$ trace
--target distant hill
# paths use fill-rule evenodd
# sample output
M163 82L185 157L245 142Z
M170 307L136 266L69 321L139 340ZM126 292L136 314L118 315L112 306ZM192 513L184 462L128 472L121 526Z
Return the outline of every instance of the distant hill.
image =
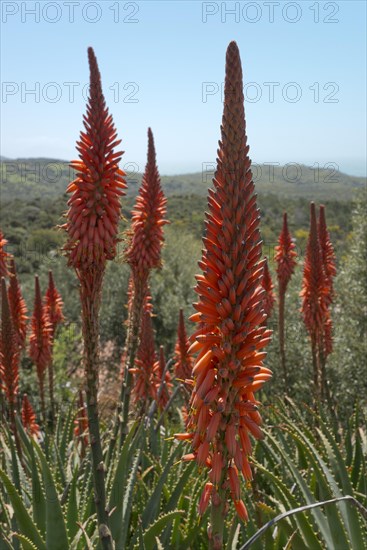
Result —
M344 201L351 200L356 191L366 185L366 178L351 176L330 168L316 170L305 165L272 167L260 164L254 166L254 176L258 195L275 195L292 199L300 198L320 200L326 200L330 199ZM3 204L12 200L17 199L27 202L39 198L56 198L64 194L68 184L73 178L73 174L66 161L46 158L22 158L13 160L8 159L0 161L1 200ZM212 179L213 173L203 172L162 177L162 185L167 196L181 196L194 195L205 196ZM136 194L141 181L141 173L127 173L127 180L128 186L127 195L131 197Z

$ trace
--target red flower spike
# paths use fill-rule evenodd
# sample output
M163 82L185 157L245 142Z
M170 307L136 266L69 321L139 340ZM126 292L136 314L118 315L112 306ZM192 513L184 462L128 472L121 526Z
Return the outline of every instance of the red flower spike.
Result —
M174 363L175 374L177 378L185 380L190 378L192 373L192 358L188 352L189 348L189 342L186 331L184 318L183 309L180 309L179 316L179 321L177 335L177 339L175 347L175 365Z
M283 218L283 226L279 238L279 244L275 248L275 261L277 264L277 271L279 291L279 300L278 304L279 308L279 312L278 316L279 322L279 337L280 357L283 373L286 393L288 390L288 375L286 362L285 343L285 299L286 289L296 266L296 260L297 254L295 249L295 245L292 240L288 227L287 218L287 213L284 211Z
M262 286L266 293L263 300L263 308L268 318L270 317L274 306L275 300L275 295L273 291L274 287L269 270L267 258L265 259L262 282Z
M322 258L324 269L326 281L329 286L329 297L331 303L333 294L333 279L336 274L336 261L334 249L330 239L330 235L326 225L325 212L325 206L320 204L319 213L318 232Z
M246 406L249 402L256 405L254 394L270 376L270 371L262 365L266 354L263 350L268 342L271 331L260 325L266 317L263 307L262 275L264 263L261 259L261 241L259 229L259 210L257 206L247 142L243 100L242 70L238 48L235 42L231 42L227 50L224 110L221 130L222 138L219 144L216 173L213 181L214 189L209 190L206 232L202 259L199 263L203 274L196 276L198 283L195 290L200 298L195 306L197 313L191 319L199 324L199 328L191 338L191 350L198 354L193 366L194 385L187 428L187 432L195 434L192 443L193 454L198 464L209 468L209 478L218 488L212 495L212 506L219 509L212 517L222 517L231 494L230 486L234 481L233 470L235 462L244 464L250 445L242 446L239 431L250 432L253 437L262 437L261 430L253 427L261 423L260 415ZM203 400L199 392L206 377L210 377L213 390L210 400ZM212 540L221 539L221 526L212 524ZM235 501L237 512L243 520L246 516L242 501ZM216 429L216 420L211 423L211 418L218 414L220 418ZM205 440L207 428L209 432L210 441Z
M51 326L49 322L46 308L42 303L41 294L38 276L36 274L35 279L35 293L34 308L31 323L31 330L29 346L29 355L31 359L36 366L38 379L40 388L40 393L43 415L45 415L44 382L45 373L51 360L51 348L52 344L51 335Z
M296 248L288 228L287 217L287 213L284 211L283 218L283 226L279 238L279 243L275 248L276 253L274 258L277 264L277 272L279 283L284 292L294 271L297 262L296 261L297 255Z
M324 272L322 257L322 253L319 240L317 226L315 204L312 202L310 206L311 218L309 235L304 263L304 269L301 296L302 298L302 311L306 327L310 335L316 334L318 336L322 331L323 320L326 309L327 283Z
M45 296L45 301L48 317L51 327L53 337L56 329L58 325L64 321L63 308L63 302L61 296L56 287L54 281L52 271L49 271L49 282L47 290Z
M90 70L90 94L87 106L87 113L84 119L85 131L80 133L80 139L77 143L77 148L80 160L71 162L71 166L76 172L76 179L68 185L67 192L73 194L68 202L67 223L62 227L68 232L68 239L64 248L68 257L68 264L79 270L87 269L91 266L98 266L104 267L106 260L112 260L116 254L118 227L121 212L120 199L126 187L123 171L119 169L118 164L121 159L122 152L114 152L114 148L120 144L112 117L109 113L102 90L100 73L98 67L96 58L92 48L88 48L88 54Z
M0 374L1 386L7 399L9 406L10 415L13 425L14 417L14 410L17 398L19 378L19 353L12 322L5 280L3 277L1 280L1 294L2 298L1 317L0 356Z
M40 428L36 421L36 416L27 395L24 394L22 402L22 409L21 414L22 424L25 430L29 432L32 437L38 438L40 435Z
M27 315L27 309L25 301L22 295L21 288L17 276L15 262L13 258L10 261L10 275L8 291L8 298L15 336L18 349L23 349L25 345L28 318Z
M305 255L302 288L300 295L302 299L302 305L301 310L306 328L310 335L312 350L315 402L315 407L321 399L321 389L322 374L319 370L323 368L320 362L320 355L317 348L323 338L325 320L329 315L327 307L328 303L328 293L329 287L325 275L317 226L315 205L312 201L310 205L310 231Z
M167 200L164 196L161 186L160 178L156 162L156 156L153 135L150 127L148 130L148 155L147 162L141 185L132 214L132 240L130 245L126 252L127 261L131 265L134 275L146 279L150 269L161 267L161 248L164 240L163 233L163 225L168 223L164 218L166 211L166 206Z
M157 400L157 385L159 381L154 368L157 360L155 349L154 337L152 321L150 310L151 310L151 305L147 299L146 304L144 309L141 327L140 343L135 362L135 367L132 371L134 375L133 394L134 403L140 403L144 409L149 400Z
M7 264L8 260L12 257L11 254L10 254L5 251L5 247L8 242L4 237L4 236L1 230L0 231L0 277L5 277L5 278L9 276L8 266Z

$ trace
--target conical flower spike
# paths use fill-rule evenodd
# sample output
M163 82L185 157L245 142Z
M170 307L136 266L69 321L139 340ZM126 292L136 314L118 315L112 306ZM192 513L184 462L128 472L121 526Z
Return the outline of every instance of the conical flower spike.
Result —
M148 128L148 155L147 162L141 185L132 214L132 241L126 253L126 257L128 262L131 266L134 273L144 278L151 269L160 267L161 263L161 248L164 240L163 233L163 225L168 223L164 218L166 211L166 206L167 200L162 191L160 178L156 162L156 155L152 130Z
M73 194L68 202L67 223L63 226L68 234L68 239L65 247L70 265L78 269L84 269L97 264L104 266L105 262L114 258L116 253L118 226L121 211L120 198L124 193L126 186L123 173L118 166L122 153L114 152L114 148L122 141L117 139L117 133L111 116L106 105L101 85L101 78L93 48L89 48L88 53L90 72L90 95L84 120L85 131L80 133L80 140L77 144L80 160L71 162L71 166L76 172L76 178L68 187L67 192Z
M18 391L19 375L19 354L12 322L7 293L5 279L1 278L1 300L2 304L1 311L0 361L0 377L2 389L4 391L9 407L10 417L12 421L12 429L15 429L14 410L16 403Z
M45 421L45 400L44 381L45 373L51 360L51 327L48 318L47 311L42 302L41 294L38 276L36 274L35 279L35 291L34 308L31 323L31 331L29 343L29 355L31 359L36 366L39 385L43 418Z
M19 350L23 349L25 345L28 318L27 315L27 309L25 301L22 295L21 288L17 276L15 263L14 259L10 259L10 275L8 291L9 306L10 308L14 331L17 345Z
M121 401L123 405L123 418L120 428L121 433L120 442L122 443L126 434L128 422L132 378L131 373L134 366L139 343L139 337L143 316L143 309L150 271L161 266L161 250L163 242L163 226L168 223L165 219L166 209L166 199L162 191L160 178L156 162L156 155L152 130L148 128L148 147L147 162L141 184L132 215L131 240L124 256L131 267L133 288L131 306L129 310L128 329L125 350L125 367L121 392Z
M199 299L194 306L197 312L190 318L199 325L192 338L192 346L198 354L193 366L194 385L188 422L187 431L194 434L192 442L192 455L200 466L209 467L209 477L214 485L211 495L211 515L210 548L222 548L223 526L229 499L234 500L241 518L246 517L238 505L239 494L231 495L229 475L234 464L239 471L246 472L247 450L241 445L240 429L258 439L262 436L254 393L272 376L263 364L266 354L263 349L272 333L261 324L267 318L263 308L264 292L261 284L264 263L261 259L261 241L259 229L260 212L257 206L247 142L241 62L237 44L232 41L227 49L224 108L215 177L213 181L214 187L209 193L203 256L199 264L203 274L197 276L198 283L196 289ZM215 464L221 464L218 473L211 473Z
M288 391L288 375L286 362L285 343L285 300L287 287L295 268L297 255L296 248L288 228L287 215L285 211L283 217L283 223L282 230L279 237L279 244L275 248L275 261L277 265L278 286L279 298L278 305L279 339L280 357L286 392Z
M40 434L40 428L36 421L36 416L27 395L24 394L22 402L22 410L21 412L22 424L25 430L29 432L32 437L38 438Z
M63 226L69 236L64 250L68 257L68 264L74 267L80 282L80 295L82 310L82 323L84 346L84 357L88 422L90 437L96 513L99 528L100 544L103 550L112 550L113 544L110 530L106 499L105 476L99 424L98 395L99 369L99 315L103 278L107 260L113 260L116 254L121 209L120 200L126 186L123 173L118 166L122 153L113 151L119 142L112 118L108 111L102 90L100 74L93 49L88 47L88 54L90 73L90 89L86 115L84 119L85 132L81 132L80 140L77 144L80 160L70 164L76 171L76 178L69 186L67 190L71 195L67 217L67 223Z
M52 271L49 271L49 282L45 297L45 306L50 326L51 344L52 346L57 326L64 321L63 308L63 302L60 294L55 286ZM52 419L53 421L55 414L54 387L54 371L52 357L48 366L49 384L49 389L51 409Z
M145 412L148 408L148 402L157 398L157 391L158 377L156 377L154 369L157 359L155 349L153 328L151 314L148 308L145 308L141 329L140 343L135 363L135 367L132 371L134 375L133 393L134 399L134 403L140 403L142 411Z
M314 377L314 384L315 398L317 403L321 398L320 373L320 367L317 349L317 344L323 332L323 327L324 319L327 314L326 297L328 288L325 277L322 259L322 254L318 234L315 204L312 202L310 206L310 229L305 258L304 263L304 267L301 296L302 300L302 305L301 309L303 316L304 322L311 339Z
M277 272L279 284L279 287L285 290L294 271L297 262L296 261L297 255L296 248L288 228L287 213L284 211L283 218L283 223L282 230L279 237L279 243L275 248L276 253L274 258L277 265Z

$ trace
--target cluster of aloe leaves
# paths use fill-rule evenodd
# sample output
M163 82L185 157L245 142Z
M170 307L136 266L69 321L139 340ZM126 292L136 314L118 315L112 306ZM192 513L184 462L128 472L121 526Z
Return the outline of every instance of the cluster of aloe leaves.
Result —
M291 402L286 406L279 403L274 407L268 407L265 417L267 427L265 439L256 445L252 461L256 479L248 486L247 497L250 519L248 525L241 525L232 513L227 517L225 538L228 550L243 548L278 550L283 549L311 550L325 549L362 550L367 547L367 510L366 433L362 426L362 414L356 412L343 432L331 429L327 420L310 412L301 415ZM18 422L22 453L20 458L7 425L2 425L0 437L0 549L49 550L79 550L99 548L93 498L92 476L88 455L82 460L78 454L73 434L75 406L69 406L59 418L54 435L46 434L42 442L36 442L26 434ZM208 542L205 530L206 518L198 520L197 505L206 478L195 471L194 463L184 463L179 460L185 451L184 444L170 439L172 428L142 421L133 425L122 447L108 448L108 429L104 432L106 444L107 487L111 530L116 549L178 549L205 549ZM329 504L304 510L304 507L331 500ZM274 524L260 531L261 527L276 520ZM344 496L353 497L349 500L335 501ZM176 415L176 431L180 429Z

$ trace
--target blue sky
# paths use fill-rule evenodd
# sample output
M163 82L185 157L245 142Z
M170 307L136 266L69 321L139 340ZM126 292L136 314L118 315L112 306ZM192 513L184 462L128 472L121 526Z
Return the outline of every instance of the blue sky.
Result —
M365 35L366 3L362 1L332 2L259 2L147 1L143 2L105 1L15 2L2 0L2 38L1 155L9 157L49 157L67 159L75 158L75 142L78 136L85 107L82 89L88 82L87 47L93 45L99 62L106 100L113 115L125 152L123 163L142 170L145 164L147 127L151 126L155 135L158 161L161 174L201 171L203 164L215 161L222 109L221 86L224 75L225 50L231 40L236 40L240 48L244 72L247 126L251 154L254 162L319 164L333 163L345 172L357 175L366 174L366 42Z

